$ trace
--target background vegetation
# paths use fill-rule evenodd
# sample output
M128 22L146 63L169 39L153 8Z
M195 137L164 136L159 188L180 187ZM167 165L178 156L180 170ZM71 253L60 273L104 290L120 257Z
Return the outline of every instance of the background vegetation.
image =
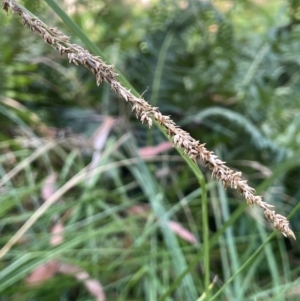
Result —
M203 224L202 190L192 170L155 126L150 130L136 120L129 107L112 92L106 83L97 88L93 75L86 69L72 65L38 37L23 27L20 18L2 10L0 20L0 232L0 246L4 245L53 193L74 182L79 173L99 166L97 174L85 177L64 194L45 212L0 261L0 300L204 300L300 300L298 243L273 232L270 226L256 209L247 207L241 196L211 179L208 170L199 164L205 176L208 201L208 222ZM71 0L58 3L104 54L108 63L114 64L138 92L150 103L172 118L195 138L203 142L231 167L241 171L249 182L266 201L276 206L278 213L286 216L290 213L291 226L297 236L299 230L300 128L300 1L258 0L220 1L172 0L151 1L117 0ZM59 17L49 5L52 1L24 1L19 2L48 25L57 27L71 37L72 42L84 45L74 30L74 25ZM204 257L203 230L210 229L209 257ZM205 295L205 275L210 275L210 297Z

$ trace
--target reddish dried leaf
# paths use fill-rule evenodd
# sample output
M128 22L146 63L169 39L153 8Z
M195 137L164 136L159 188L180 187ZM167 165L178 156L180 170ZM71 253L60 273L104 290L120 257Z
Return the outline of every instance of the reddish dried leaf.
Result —
M196 238L189 230L185 229L182 225L177 222L171 221L169 221L168 224L171 230L183 239L188 242L192 244L196 244L197 243L197 239Z
M148 147L146 147L140 148L139 151L140 156L144 158L144 157L155 156L168 150L173 147L171 142L163 142L156 146Z
M102 150L107 140L107 138L115 122L115 121L111 116L110 118L109 116L105 118L102 124L93 136L93 138L94 146L95 150L100 151Z
M87 289L90 293L91 295L95 296L97 301L105 301L106 299L106 297L102 286L100 282L94 279L91 279L84 281L84 284Z
M63 233L64 227L63 225L60 221L54 225L51 230L51 234L52 234L50 241L50 244L53 246L58 245L62 243L64 239L63 238Z
M106 297L103 288L101 284L98 280L92 279L90 279L90 275L85 271L76 266L71 265L67 264L61 263L59 267L59 272L65 274L72 275L79 281L83 282L86 288L89 292L89 293L95 297L97 301L105 301Z
M103 122L102 124L93 136L93 143L95 151L94 150L92 161L90 165L90 169L97 167L100 161L101 157L101 152L104 147L107 140L109 134L115 122L115 120L111 117L106 117ZM91 181L91 177L88 177L87 180L88 182Z
M48 263L47 263L36 268L26 279L26 283L32 285L37 285L41 284L47 280L51 278L57 273L59 265L59 262L57 261L52 261Z
M56 174L54 173L52 173L45 179L44 184L42 187L41 192L42 197L45 201L46 200L53 195L56 190L55 186L56 180Z
M82 281L88 280L89 278L89 274L87 272L80 270L80 272L77 272L75 276L77 280Z

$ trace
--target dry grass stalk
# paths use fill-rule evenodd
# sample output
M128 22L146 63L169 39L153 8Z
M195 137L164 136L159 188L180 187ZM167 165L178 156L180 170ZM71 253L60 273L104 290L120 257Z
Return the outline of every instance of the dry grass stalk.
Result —
M142 123L146 123L150 128L152 124L153 117L160 125L164 127L168 135L172 140L175 146L183 149L184 153L190 157L194 162L200 157L204 163L212 172L212 176L222 183L225 188L228 186L237 190L246 200L249 205L255 204L262 208L267 219L273 223L274 228L282 232L283 235L296 239L294 233L289 227L289 222L284 216L277 214L272 210L273 206L264 202L261 196L255 195L255 189L249 186L244 179L243 181L241 172L234 171L228 167L212 152L206 149L204 144L200 144L200 142L191 137L190 134L181 129L167 116L162 115L158 108L152 106L143 99L135 96L118 82L117 75L111 65L108 65L98 57L92 55L86 50L80 46L69 42L69 38L60 31L55 28L49 27L35 17L30 15L13 0L3 0L3 9L8 12L9 9L21 16L24 25L30 28L32 32L38 33L43 38L45 42L58 50L61 55L67 54L70 63L80 64L86 67L95 75L98 86L104 81L110 84L112 90L116 92L127 102L131 104L132 110L136 112L136 116Z

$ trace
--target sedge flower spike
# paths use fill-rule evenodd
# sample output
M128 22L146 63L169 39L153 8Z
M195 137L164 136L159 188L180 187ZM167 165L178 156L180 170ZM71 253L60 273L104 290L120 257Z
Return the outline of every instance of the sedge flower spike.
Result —
M188 156L195 162L199 157L211 171L213 177L220 181L225 188L229 186L239 192L246 200L249 205L255 204L263 210L266 218L273 224L274 228L281 232L285 236L297 239L289 226L289 222L286 217L276 213L272 210L273 206L263 201L262 196L255 195L255 189L249 186L246 181L242 179L242 173L234 171L225 165L213 152L206 149L205 145L190 136L190 134L178 127L170 117L162 114L157 107L153 107L142 98L136 97L117 80L118 75L114 70L113 66L106 64L101 58L94 56L82 47L76 44L70 43L69 38L56 28L49 27L37 18L31 15L13 0L3 0L3 9L8 12L9 9L18 14L22 19L24 26L29 27L31 31L41 36L44 40L44 42L54 47L61 55L66 54L70 62L77 65L81 64L90 70L95 76L97 85L99 85L104 81L110 84L112 90L132 106L132 111L135 111L137 119L151 127L154 119L164 128L167 134L172 140L174 145L179 148L183 149L184 154Z

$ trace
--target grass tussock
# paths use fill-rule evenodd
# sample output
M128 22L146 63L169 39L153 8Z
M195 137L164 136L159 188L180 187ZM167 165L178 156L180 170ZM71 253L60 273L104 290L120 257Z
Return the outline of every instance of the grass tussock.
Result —
M33 131L22 123L22 115L29 115L29 110L11 98L0 96L0 113L18 125L11 130L17 137L0 143L0 228L4 234L1 239L0 258L3 268L0 286L4 300L15 294L11 286L20 283L19 294L26 300L37 300L41 296L54 300L71 291L77 296L68 295L65 300L86 300L87 295L98 300L168 300L219 300L221 293L226 300L297 300L298 271L290 266L287 249L295 242L275 233L279 231L286 237L297 239L286 217L275 212L272 202L275 194L290 201L282 190L271 187L271 183L290 171L300 161L292 157L273 170L255 161L248 160L230 161L248 170L256 170L258 177L263 178L261 186L249 185L240 172L223 162L221 148L211 151L206 148L206 144L194 139L193 127L208 117L211 126L215 117L220 116L251 136L261 152L268 148L279 156L282 150L272 139L268 139L254 123L243 115L228 109L211 107L185 119L185 131L159 108L160 84L164 79L164 66L168 67L168 50L176 36L171 29L167 33L158 56L150 103L136 93L113 66L108 64L89 47L90 52L79 45L71 43L70 38L57 28L48 26L28 10L13 0L3 0L3 10L20 15L23 25L39 36L62 56L66 56L71 64L84 66L84 72L92 72L99 90L103 88L103 102L107 107L111 106L109 95L116 95L121 99L120 108L129 103L138 121L138 128L143 123L153 128L145 135L148 145L157 139L157 127L171 142L155 141L155 146L138 146L138 135L133 135L123 118L100 116L101 123L92 135L86 136L49 128L39 117L31 114L28 123L35 125ZM164 24L166 18L176 12L162 10L156 15L158 28ZM248 84L250 70L253 77L263 57L259 56L246 74ZM216 35L221 26L208 27L209 35ZM191 78L184 78L187 89L192 89L193 85ZM199 166L203 163L211 177L203 175ZM293 199L291 217L300 207ZM189 51L194 48L198 39L189 41ZM246 202L237 203L235 195L242 195ZM268 236L266 227L275 228L275 232ZM178 149L180 156L171 154L173 146ZM222 101L223 95L212 95L213 99ZM41 131L43 138L35 136L36 129ZM229 127L223 131L231 136L232 132ZM211 3L204 9L215 9ZM246 205L256 205L250 211ZM43 58L36 58L38 62L47 61ZM244 86L238 95L244 95ZM74 68L66 63L66 69ZM251 217L245 216L246 209ZM240 155L237 147L238 160Z

